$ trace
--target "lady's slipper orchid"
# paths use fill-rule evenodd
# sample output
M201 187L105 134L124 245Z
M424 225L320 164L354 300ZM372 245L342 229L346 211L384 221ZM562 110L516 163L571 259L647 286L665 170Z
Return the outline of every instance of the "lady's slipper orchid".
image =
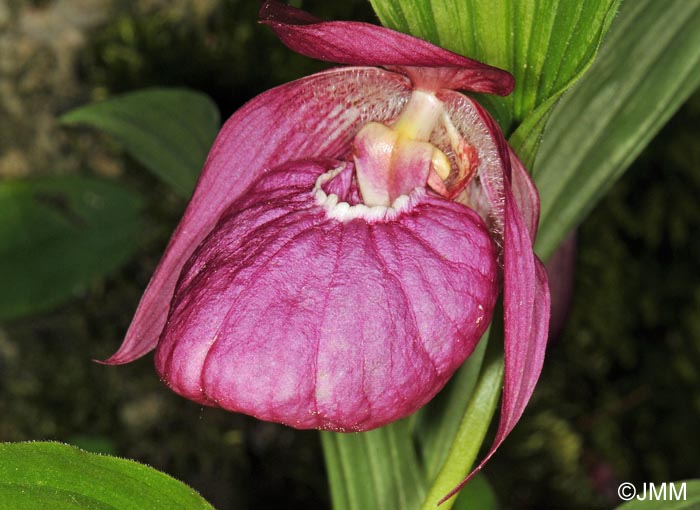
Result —
M454 90L509 94L514 84L509 73L449 52L419 39L370 24L354 22L323 22L299 10L268 0L262 7L261 17L291 49L314 58L353 65L320 73L276 88L254 98L228 120L214 144L191 201L145 293L121 348L106 363L125 364L156 348L156 366L163 380L176 392L192 400L296 427L351 431L368 430L409 415L429 401L470 354L489 323L502 281L504 295L505 379L501 421L491 454L515 425L531 395L540 372L546 343L549 301L545 272L532 250L539 212L538 195L525 169L507 145L495 122L476 102Z

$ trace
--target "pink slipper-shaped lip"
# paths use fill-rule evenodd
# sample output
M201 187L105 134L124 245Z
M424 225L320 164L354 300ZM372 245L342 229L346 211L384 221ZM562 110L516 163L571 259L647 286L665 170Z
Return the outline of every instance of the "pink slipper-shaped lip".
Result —
M350 163L329 171L336 163L301 161L282 166L266 174L223 214L218 224L185 265L174 296L169 319L156 350L156 366L169 387L187 398L296 427L352 431L372 429L413 413L434 396L473 349L488 324L498 292L495 250L483 221L470 209L417 188L388 207L351 205L341 197L349 195L349 180L335 174L336 181L323 181L334 174L353 172Z
M262 5L260 21L271 27L287 46L305 55L352 66L329 70L267 91L247 103L226 122L213 146L191 200L140 303L122 346L105 364L127 363L156 348L156 368L171 389L192 400L296 427L348 431L367 430L407 416L430 400L471 352L490 321L499 291L503 291L505 360L504 390L499 429L486 461L518 422L542 369L549 317L549 294L545 271L532 250L539 214L539 198L530 177L485 109L458 90L506 95L514 88L511 74L445 50L419 39L366 23L321 21L302 11L268 0Z

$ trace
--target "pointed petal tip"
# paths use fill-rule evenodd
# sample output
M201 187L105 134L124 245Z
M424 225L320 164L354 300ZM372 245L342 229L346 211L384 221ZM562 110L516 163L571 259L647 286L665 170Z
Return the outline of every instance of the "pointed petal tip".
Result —
M119 365L128 363L128 361L122 361L118 359L115 355L103 360L102 359L92 358L91 361L101 365L110 366Z
M136 317L133 321L122 343L116 352L106 359L93 359L93 361L103 365L120 365L129 363L144 356L153 350L157 345L160 334L160 329L155 330L151 328L143 328L143 324ZM140 306L137 312L137 317L140 312L143 314L143 310Z
M127 364L135 360L144 356L148 351L142 353L124 352L123 353L124 349L120 348L116 353L106 359L102 359L92 358L93 362L103 365L111 366Z
M493 453L492 451L471 473L454 488L441 499L438 501L437 506L439 507L456 495L457 495L476 474L481 471L482 468L485 464L490 458Z
M533 393L542 369L547 343L551 309L551 300L547 273L544 265L532 251L539 213L539 198L535 187L521 162L503 139L503 149L502 160L511 164L512 173L510 178L506 175L503 181L505 203L504 216L504 348L504 385L500 420L495 439L485 457L464 479L437 503L441 505L457 494L487 463L519 421Z

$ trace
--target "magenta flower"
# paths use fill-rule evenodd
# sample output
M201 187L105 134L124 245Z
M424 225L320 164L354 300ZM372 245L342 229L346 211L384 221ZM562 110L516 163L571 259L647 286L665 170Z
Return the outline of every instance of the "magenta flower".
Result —
M163 380L177 393L198 402L297 427L349 431L369 430L409 415L430 400L471 353L487 327L502 285L505 317L505 383L501 419L494 450L518 421L539 377L546 343L549 301L545 272L532 250L539 212L538 195L525 169L507 145L496 123L480 105L455 90L508 95L514 84L509 73L446 51L420 39L362 22L322 22L301 11L268 0L262 7L261 17L291 49L310 57L356 66L333 69L272 89L251 100L227 121L214 144L191 201L141 301L122 347L106 363L125 364L156 348L156 366Z

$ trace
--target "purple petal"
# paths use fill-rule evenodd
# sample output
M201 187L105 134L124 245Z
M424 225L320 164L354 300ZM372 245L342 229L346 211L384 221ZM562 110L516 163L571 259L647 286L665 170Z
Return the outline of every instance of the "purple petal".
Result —
M193 400L296 427L341 430L368 430L409 415L433 397L473 349L487 325L498 290L494 246L481 219L471 209L417 189L394 208L358 206L353 208L313 189L321 172L340 165L341 184L349 185L342 172L350 163L297 161L269 172L225 211L216 227L187 262L174 296L171 312L156 352L156 366L163 379L178 393Z
M499 426L494 441L487 455L468 477L439 502L444 502L461 489L487 462L514 427L521 416L533 392L542 368L547 342L550 311L550 297L545 268L533 253L531 237L526 220L519 210L509 182L506 178L504 184L505 213L504 228L504 332L505 336L504 387Z
M511 180L513 195L519 211L523 218L533 244L535 240L539 222L540 204L539 194L529 174L520 160L509 145L509 155L512 174Z
M308 57L331 62L354 65L395 67L409 75L417 87L435 90L442 88L456 90L465 90L503 95L511 94L514 84L513 78L508 72L470 59L441 48L421 39L382 27L366 23L349 21L322 21L305 12L272 0L267 0L261 8L259 17L261 22L271 27L282 41L289 48Z
M545 267L533 253L530 235L523 217L519 211L510 189L506 185L506 227L504 257L504 315L505 349L504 390L500 424L492 450L496 448L510 432L522 414L533 392L542 368L547 341L550 306L550 298Z
M165 322L172 294L182 266L197 246L213 227L223 210L267 169L289 160L318 157L340 157L349 152L352 138L360 127L370 121L389 122L397 116L410 93L410 82L402 75L374 68L346 68L324 72L275 88L254 98L234 114L223 127L211 150L193 196L142 298L122 346L105 364L125 364L154 349Z

